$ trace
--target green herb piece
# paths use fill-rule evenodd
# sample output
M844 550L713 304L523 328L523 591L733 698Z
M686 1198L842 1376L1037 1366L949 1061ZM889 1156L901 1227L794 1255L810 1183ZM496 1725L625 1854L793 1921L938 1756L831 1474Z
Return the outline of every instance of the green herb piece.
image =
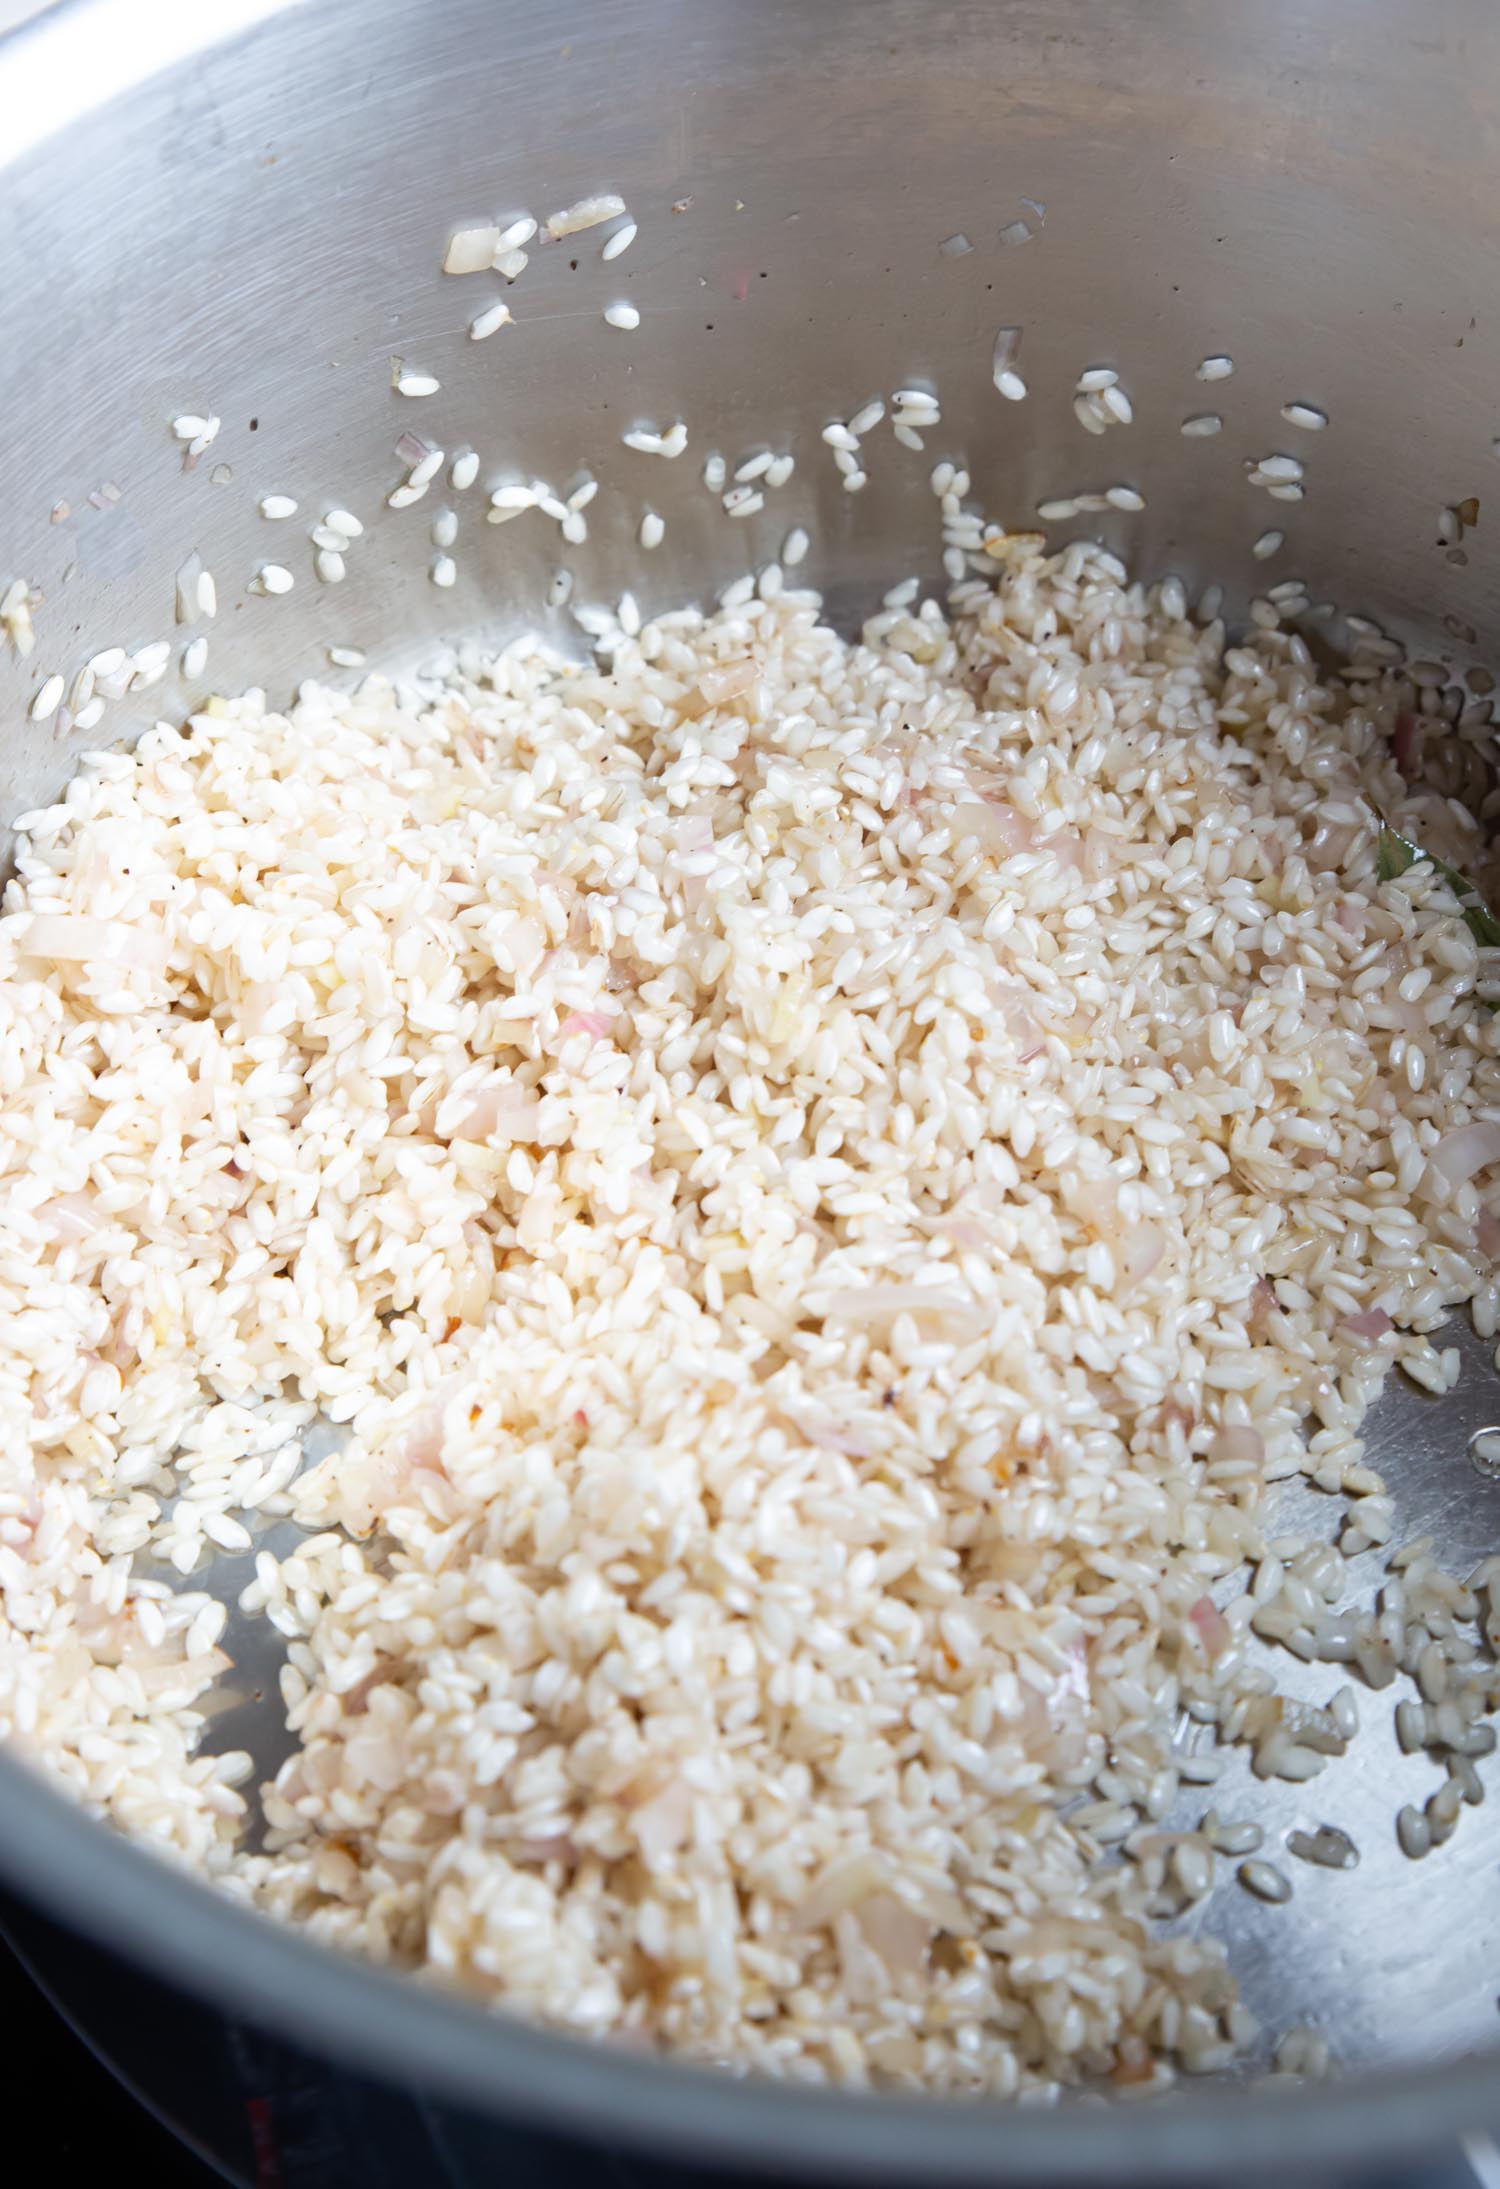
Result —
M1380 881L1389 881L1404 873L1418 861L1427 860L1448 886L1459 906L1463 919L1477 942L1483 947L1500 947L1500 921L1484 902L1475 888L1458 870L1383 823L1380 830L1377 846L1377 874Z

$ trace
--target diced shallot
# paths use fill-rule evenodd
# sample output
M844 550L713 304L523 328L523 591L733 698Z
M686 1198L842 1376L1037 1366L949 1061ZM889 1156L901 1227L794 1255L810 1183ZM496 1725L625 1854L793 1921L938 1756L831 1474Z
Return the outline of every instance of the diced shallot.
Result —
M382 1656L364 1675L342 1694L343 1711L346 1716L358 1716L366 1713L370 1696L374 1689L388 1681L398 1660Z
M985 798L962 800L955 804L951 817L955 838L960 841L971 840L999 859L1008 859L1033 848L1034 836L1030 823L1015 808L1004 802Z
M1095 881L1103 879L1112 874L1118 866L1121 847L1115 837L1096 829L1088 831L1082 842L1082 869L1088 879Z
M858 1905L857 1919L866 1941L893 1977L922 1975L935 1931L929 1919L889 1892L872 1894Z
M1157 2071L1156 2064L1146 2043L1139 2035L1127 2034L1118 2045L1110 2075L1111 2081L1118 2089L1149 2084L1154 2081Z
M166 968L171 953L165 940L123 922L103 920L84 914L34 914L18 946L26 956L56 961L111 964L132 970L161 974Z
M1430 1159L1433 1166L1450 1186L1457 1186L1473 1178L1480 1170L1500 1162L1500 1123L1473 1121L1454 1130L1441 1141Z
M882 1855L865 1848L832 1859L806 1894L796 1917L801 1927L815 1929L826 1925L838 1915L878 1893L888 1893L890 1884L890 1866Z
M678 712L685 719L693 719L711 709L724 705L748 692L754 684L760 672L756 661L748 655L717 665L702 672L695 685L689 688L678 703Z
M547 940L545 929L536 917L519 913L496 934L497 961L522 979L526 979L536 972L546 954Z
M95 1197L89 1192L76 1192L59 1196L41 1205L37 1212L39 1219L49 1226L58 1237L75 1240L95 1235L109 1226L111 1219L100 1212Z
M540 1107L535 1096L515 1081L500 1081L478 1091L468 1114L453 1130L453 1138L480 1142L497 1134L512 1142L528 1140L534 1136Z
M1232 1631L1222 1613L1209 1597L1203 1595L1192 1605L1188 1613L1188 1620L1200 1639L1210 1662L1216 1661L1232 1643Z
M692 1829L693 1797L691 1789L681 1780L673 1779L649 1800L634 1810L632 1821L647 1862L667 1863L689 1838Z
M453 234L447 247L442 268L444 274L459 275L481 271L489 267L499 238L499 230L493 224L460 229Z
M1360 1311L1343 1319L1340 1327L1349 1334L1364 1340L1376 1340L1394 1329L1392 1318L1384 1309L1375 1308Z
M1092 842L1087 847L1077 828L1064 827L1038 839L1035 848L1049 854L1074 871L1082 873L1087 865L1092 873L1101 854L1096 851Z
M942 1234L964 1251L980 1251L988 1242L988 1235L980 1225L968 1219L956 1216L943 1219L940 1228Z
M824 1417L808 1414L797 1419L794 1425L808 1442L820 1449L834 1451L848 1457L867 1458L873 1457L873 1449L868 1440L854 1431L842 1427Z
M1110 1247L1122 1291L1127 1292L1154 1272L1165 1254L1166 1240L1159 1225L1146 1219L1128 1223L1121 1218L1115 1187L1107 1177L1082 1177L1068 1179L1064 1189L1064 1202L1069 1211L1090 1227Z
M1279 1304L1273 1289L1265 1277L1261 1275L1256 1278L1252 1287L1246 1318L1246 1327L1251 1336L1259 1340L1264 1340L1270 1328L1270 1318L1278 1309Z
M982 1333L987 1321L977 1303L958 1294L923 1285L894 1283L840 1288L827 1296L823 1311L825 1315L848 1322L876 1326L888 1323L905 1314L931 1317L943 1337L959 1342Z
M1102 1235L1108 1236L1114 1232L1119 1222L1117 1195L1109 1179L1084 1176L1065 1181L1063 1198L1068 1209Z
M1413 969L1410 954L1404 944L1400 944L1388 954L1391 978L1382 998L1402 1031L1411 1041L1426 1042L1430 1031L1421 999L1403 997L1399 986L1406 974ZM1441 1147L1435 1159L1440 1163Z
M1392 743L1392 754L1397 770L1408 784L1416 780L1420 773L1422 760L1423 722L1421 717L1412 712L1403 710L1396 715Z
M1304 856L1309 867L1320 872L1335 871L1344 867L1360 834L1360 825L1356 822L1333 822L1320 819L1313 836L1304 849Z
M583 199L564 209L549 216L546 223L548 235L554 239L559 239L617 217L626 211L625 201L617 193L601 193Z
M444 1415L450 1388L437 1390L401 1431L395 1432L389 1441L353 1460L343 1452L331 1464L344 1524L357 1536L367 1535L395 1506L410 1502L415 1492L414 1477L421 1472L441 1477L444 1439Z
M1265 1455L1264 1441L1259 1431L1246 1425L1229 1425L1219 1429L1210 1448L1209 1458L1212 1463L1249 1464L1258 1468L1263 1462Z
M593 1039L605 1039L610 1036L613 1022L607 1015L594 1011L581 1011L568 1014L563 1020L559 1029L560 1037L564 1041L578 1033L585 1033Z
M1092 1696L1087 1645L1080 1639L1075 1639L1066 1647L1064 1665L1053 1683L1052 1700L1055 1709L1059 1702L1070 1698L1075 1701L1088 1702Z
M1020 1053L1020 1061L1025 1063L1045 1048L1045 1032L1032 1012L1030 991L1016 984L997 981L991 991L999 1008L1004 1025Z
M1159 1228L1147 1221L1125 1226L1114 1249L1117 1267L1124 1286L1128 1288L1140 1283L1153 1272L1162 1259L1165 1251L1165 1241Z
M715 706L748 690L756 680L758 669L756 662L750 657L743 657L704 671L698 681L698 688L708 703Z

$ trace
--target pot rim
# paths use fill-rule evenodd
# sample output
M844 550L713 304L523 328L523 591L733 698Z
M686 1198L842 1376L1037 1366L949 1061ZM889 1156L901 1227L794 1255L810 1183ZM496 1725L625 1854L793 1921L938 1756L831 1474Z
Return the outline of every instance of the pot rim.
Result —
M337 2060L494 2116L502 2112L559 2130L586 2123L588 2138L691 2161L872 2181L1164 2182L1219 2174L1231 2149L1237 2174L1373 2159L1382 2163L1500 2125L1500 2063L1494 2052L1429 2065L1367 2072L1347 2081L1269 2095L1243 2084L1176 2093L1166 2102L1127 2109L1082 2097L1046 2107L772 2085L669 2060L649 2059L528 2024L322 1947L107 1829L14 1757L0 1755L0 1874L24 1899L188 1991Z
M1373 2161L1382 2166L1446 2140L1500 2128L1500 2044L1460 2059L1366 2071L1338 2083L1271 2094L1242 2083L1176 2091L1168 2102L1127 2108L1080 2096L1053 2106L868 2094L750 2080L558 2034L325 1948L110 1830L16 1757L0 1752L0 1878L51 1915L185 1990L352 2067L422 2088L490 2117L502 2114L685 2160L867 2182L1182 2182L1224 2174L1228 2152L1237 2177ZM157 0L144 10L105 0L38 0L38 12L0 37L10 165L83 114L210 45L219 46L301 0Z

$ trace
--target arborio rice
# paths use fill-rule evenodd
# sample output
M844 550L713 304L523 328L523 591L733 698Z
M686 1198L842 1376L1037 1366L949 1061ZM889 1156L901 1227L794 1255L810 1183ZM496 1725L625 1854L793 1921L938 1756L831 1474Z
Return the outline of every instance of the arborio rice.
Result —
M1369 1616L1335 1619L1345 1561L1321 1550L1284 1595L1260 1527L1265 1482L1300 1468L1362 1496L1346 1548L1390 1535L1390 1503L1360 1466L1359 1422L1393 1358L1437 1388L1457 1369L1423 1334L1476 1292L1493 1322L1493 1232L1472 1178L1500 1155L1500 1033L1475 988L1496 974L1430 862L1378 881L1375 815L1430 830L1391 758L1395 684L1317 682L1301 640L1272 627L1235 649L1084 545L1053 561L1016 539L958 619L891 610L847 646L801 592L603 633L601 667L517 646L418 702L372 677L353 698L311 689L285 719L254 692L87 764L58 806L29 817L0 929L0 1729L102 1812L311 1932L558 2022L785 2073L1026 2092L1102 2071L1128 2084L1226 2060L1252 2032L1216 1945L1159 1927L1255 1836L1165 1835L1183 1706L1291 1778L1342 1745L1351 1708L1285 1713L1248 1649L1250 1622L1384 1684L1406 1638ZM200 1569L288 1510L315 1532L281 1563L262 1553L247 1600L291 1638L282 1692L297 1748L264 1799L264 1851L245 1845L247 1757L195 1755L223 1623ZM299 1476L299 1436L316 1414L350 1426L346 1449Z

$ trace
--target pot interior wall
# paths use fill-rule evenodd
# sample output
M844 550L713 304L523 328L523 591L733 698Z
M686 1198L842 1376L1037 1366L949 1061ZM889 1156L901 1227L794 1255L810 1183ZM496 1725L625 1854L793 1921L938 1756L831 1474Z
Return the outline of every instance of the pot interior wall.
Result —
M586 0L560 17L506 4L307 0L191 51L100 105L84 102L143 63L138 9L81 4L10 47L11 113L44 135L10 163L1 261L7 302L0 575L35 587L35 651L0 661L0 802L9 814L55 792L80 748L125 737L215 688L288 687L344 644L385 662L418 658L434 634L572 620L543 603L564 563L582 601L631 585L646 608L721 585L805 524L815 541L804 570L846 622L906 571L939 574L931 463L961 458L989 515L1014 529L1045 499L1127 483L1146 506L1055 528L1102 535L1144 574L1224 581L1232 613L1255 587L1289 576L1462 664L1482 635L1500 566L1493 526L1440 545L1439 509L1484 494L1495 455L1496 108L1500 32L1484 8L1454 0L1422 14L1362 0L1292 0L1273 9L1038 0L925 8L904 0L769 10L683 0ZM450 227L617 189L641 225L632 249L604 265L597 230L539 249L519 282L438 273ZM37 689L107 647L174 641L171 672L80 735L26 719ZM874 432L863 493L848 495L817 433L825 421L912 383L936 389L943 413L921 456ZM484 486L505 476L567 485L587 469L601 482L584 547L569 550L547 518L487 527ZM729 521L700 478L710 448L734 461L762 447L791 448L798 471L751 520ZM481 455L479 485L390 512L401 433ZM219 601L204 672L182 679L173 576L194 552L215 575ZM1093 363L1119 370L1135 423L1095 439L1073 417L1076 376ZM317 582L305 523L340 504L368 525L341 586ZM1280 504L1246 482L1245 462L1278 450L1305 462L1306 499ZM448 500L459 511L458 584L444 597L428 583L430 518ZM623 448L624 429L683 419L690 444L676 463ZM1019 327L1024 403L996 396L990 357L998 328ZM216 413L218 439L186 477L172 418ZM202 34L171 4L154 11L150 59ZM439 394L413 402L391 391L393 358L438 376ZM487 342L467 338L468 321L503 294L516 320ZM250 582L267 559L292 569L296 591L267 599ZM1279 413L1293 399L1327 412L1326 432L1297 431ZM294 495L300 516L278 527L256 513L265 492ZM633 552L647 506L667 522L654 555ZM1184 438L1182 419L1211 410L1225 421L1215 438ZM1233 358L1232 378L1204 385L1195 369L1211 353ZM604 324L611 300L641 309L633 334ZM1249 550L1269 527L1287 542L1268 564Z
M1484 659L1500 577L1500 522L1488 522L1499 408L1500 21L1478 0L1287 0L1255 10L1192 0L958 0L832 0L808 9L702 0L578 0L563 13L483 0L310 0L254 14L214 45L165 5L143 62L132 7L76 5L0 52L21 137L4 182L0 583L32 586L35 649L0 657L0 809L8 816L53 797L82 752L251 682L284 696L340 647L400 669L457 636L540 626L579 644L570 611L547 604L559 568L572 572L575 604L633 591L645 611L716 590L808 529L807 575L846 628L901 576L942 584L932 465L963 462L988 516L1018 529L1050 498L1129 485L1145 503L1051 528L1105 539L1143 576L1223 583L1231 617L1264 585L1299 576L1313 599L1371 618L1460 675ZM1413 1871L1379 1951L1326 1920L1305 1969L1327 2013L1384 1984L1387 2005L1349 2018L1356 2058L1436 2057L1488 2037L1493 2018L1493 1843L1435 1906ZM439 272L454 226L564 207L595 191L618 191L640 226L632 248L605 264L598 229L536 247L517 282ZM85 731L29 712L40 688L105 649L166 639L171 667ZM872 429L864 491L847 494L820 428L910 385L935 390L942 414L919 453ZM497 528L483 521L491 484L542 477L565 492L587 472L600 482L580 546L539 513ZM762 448L793 452L796 472L748 521L729 519L701 476L711 449L734 465ZM477 484L391 511L402 434L481 457ZM1092 365L1119 372L1135 421L1093 438L1074 417L1074 383ZM318 580L306 526L337 505L364 521L339 585ZM1246 464L1278 451L1304 463L1306 497L1282 503L1247 481ZM217 617L175 621L177 574L196 557L217 581ZM1024 402L998 395L990 366L998 329L1017 327ZM625 431L684 420L689 445L675 462L624 447ZM433 587L432 519L457 512L456 586ZM170 423L186 412L223 421L192 470ZM1420 1936L1434 1965L1423 2015L1412 2014L1407 1947ZM1486 1515L1446 1477L1442 1509L1472 1533ZM468 322L503 296L515 322L477 343ZM442 383L421 401L394 392L397 360ZM251 583L268 560L292 570L294 590L269 598ZM1429 1435L1422 1403L1391 1432L1393 1455ZM264 494L294 496L299 515L278 525L258 514ZM635 545L648 508L666 521L659 549ZM1286 422L1289 402L1327 414L1321 432ZM630 333L603 320L617 299L642 313ZM202 634L208 664L185 677L182 650ZM1211 411L1222 431L1185 437L1183 420ZM1271 528L1286 542L1264 563L1251 545ZM1442 511L1479 502L1460 539ZM1209 356L1233 359L1229 378L1198 377Z

